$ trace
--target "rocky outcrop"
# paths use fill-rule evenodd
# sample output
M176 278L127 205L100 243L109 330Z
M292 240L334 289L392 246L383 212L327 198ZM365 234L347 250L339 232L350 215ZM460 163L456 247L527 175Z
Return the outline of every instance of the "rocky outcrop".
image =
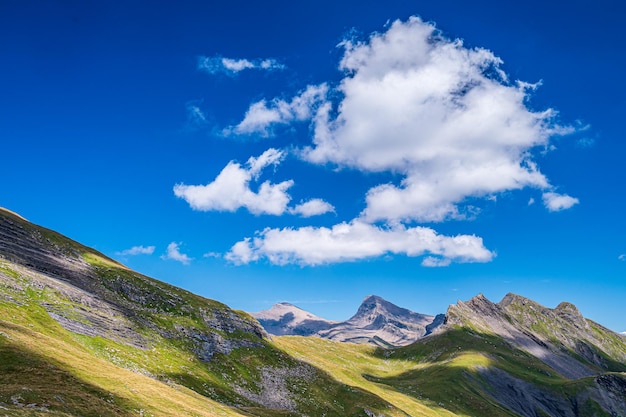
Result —
M235 312L223 304L203 298L136 273L102 254L69 239L53 231L31 224L18 215L5 210L0 210L0 261L18 277L5 273L0 268L0 282L16 291L25 291L31 288L48 291L51 295L42 304L52 318L68 331L89 336L100 336L133 346L148 349L152 343L143 333L142 328L149 328L162 337L179 339L187 343L191 342L198 357L203 360L210 360L214 353L228 353L238 347L249 347L269 336L254 319L244 313ZM156 323L154 317L164 315L182 323L171 329L166 329Z
M579 334L569 332L570 327L583 326L582 317L574 316L575 321L572 325L558 314L574 315L573 311L570 306L565 310L551 310L533 301L514 294L507 294L499 304L492 303L481 294L465 302L460 301L455 305L451 305L446 315L446 325L451 326L467 326L478 331L498 335L515 347L525 351L540 359L560 374L568 378L580 378L593 375L594 370L591 364L579 361L570 352L575 349L576 344L584 344L586 339ZM567 340L567 344L555 342L555 338Z

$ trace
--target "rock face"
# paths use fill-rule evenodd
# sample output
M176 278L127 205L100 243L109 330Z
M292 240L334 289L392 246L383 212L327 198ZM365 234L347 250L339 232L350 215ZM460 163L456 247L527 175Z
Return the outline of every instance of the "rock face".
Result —
M473 328L495 334L509 342L513 346L520 348L537 357L564 376L570 378L578 378L594 375L591 365L604 369L609 367L605 352L619 362L626 363L626 352L619 342L619 336L598 324L584 318L573 304L563 302L553 309L547 308L529 299L509 293L497 304L492 303L481 294L465 302L460 301L455 305L450 306L446 315L446 325L469 325ZM577 356L582 357L585 361L578 360Z
M503 345L508 349L521 352L515 355L530 355L551 368L546 374L573 381L587 381L566 398L511 374L497 367L484 368L480 370L485 390L495 399L509 409L523 416L547 415L562 416L597 415L586 408L591 403L596 403L606 415L617 416L626 415L626 354L626 344L621 336L590 320L584 318L574 304L563 302L553 309L547 308L529 299L510 293L498 303L493 303L480 294L466 302L460 301L448 309L442 331L460 330L469 331L478 338L488 335L504 341Z
M110 258L50 230L33 225L13 213L0 209L0 258L15 271L28 278L21 281L6 275L0 275L0 282L18 291L24 291L28 288L49 289L56 295L42 304L49 314L64 328L78 334L107 337L118 342L141 348L150 348L151 342L142 333L141 329L146 327L163 337L192 343L194 351L204 360L209 360L215 352L226 353L237 347L261 342L268 335L261 326L248 315L237 313L220 303L200 297L131 271ZM160 313L172 317L187 315L195 319L168 329L155 325L151 318ZM190 305L190 301L199 303L197 307Z
M336 341L358 343L366 343L384 347L401 346L407 345L433 332L437 327L443 323L444 315L433 316L416 313L397 306L375 295L366 296L356 314L347 321L339 322L332 322L316 316L288 303L279 303L268 310L252 314L263 326L268 333L275 335L289 335L316 336Z

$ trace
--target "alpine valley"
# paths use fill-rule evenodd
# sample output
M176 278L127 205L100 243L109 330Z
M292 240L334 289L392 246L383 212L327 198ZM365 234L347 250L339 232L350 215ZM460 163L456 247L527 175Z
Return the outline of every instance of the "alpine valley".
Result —
M252 315L142 275L97 252L55 232L33 224L13 212L0 209L0 416L475 416L626 416L626 337L583 317L574 305L564 302L552 309L515 294L509 294L496 304L481 295L450 306L445 314L434 316L414 313L375 296L367 296L355 315L345 322L331 322L286 303Z

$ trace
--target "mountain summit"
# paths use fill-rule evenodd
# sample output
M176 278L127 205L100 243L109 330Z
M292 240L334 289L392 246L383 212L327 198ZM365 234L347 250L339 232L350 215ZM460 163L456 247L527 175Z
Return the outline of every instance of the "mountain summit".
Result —
M275 335L289 335L316 336L336 341L371 344L384 347L401 346L407 345L430 333L443 322L444 315L434 316L416 313L396 305L376 295L370 295L364 298L355 315L348 320L341 322L332 322L318 317L288 303L278 303L268 310L257 313L252 313L269 333Z
M263 326L267 332L273 335L297 335L306 336L313 335L320 331L325 330L333 326L336 322L326 320L304 310L290 303L283 302L274 305L268 310L252 314Z
M574 305L565 302L551 309L516 294L508 294L497 304L480 295L450 306L444 318L413 313L376 296L367 296L354 316L345 322L332 323L285 302L259 314L290 332L300 329L320 337L269 337L258 322L246 313L139 274L98 252L52 231L35 225L0 208L0 414L10 416L174 416L277 417L282 416L373 417L444 416L509 417L587 417L626 416L626 338L584 317ZM333 340L365 342L369 344L338 343Z

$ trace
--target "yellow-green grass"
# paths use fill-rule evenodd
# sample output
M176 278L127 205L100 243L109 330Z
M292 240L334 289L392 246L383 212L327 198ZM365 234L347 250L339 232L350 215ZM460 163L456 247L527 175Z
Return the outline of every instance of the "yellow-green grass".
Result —
M128 415L163 416L243 416L247 414L210 400L176 383L167 384L117 366L106 360L96 357L84 347L73 335L62 328L39 306L30 304L18 306L0 302L0 391L0 415L41 415L124 416Z
M362 345L335 342L313 337L282 336L274 338L275 344L289 354L324 370L343 383L371 392L411 415L434 416L476 416L511 416L515 414L504 408L485 392L485 384L480 372L494 366L514 376L527 381L558 396L574 393L590 382L581 380L574 383L561 377L540 361L525 352L513 348L501 339L487 334L476 334L465 328L458 328L425 339L407 347L388 350Z

